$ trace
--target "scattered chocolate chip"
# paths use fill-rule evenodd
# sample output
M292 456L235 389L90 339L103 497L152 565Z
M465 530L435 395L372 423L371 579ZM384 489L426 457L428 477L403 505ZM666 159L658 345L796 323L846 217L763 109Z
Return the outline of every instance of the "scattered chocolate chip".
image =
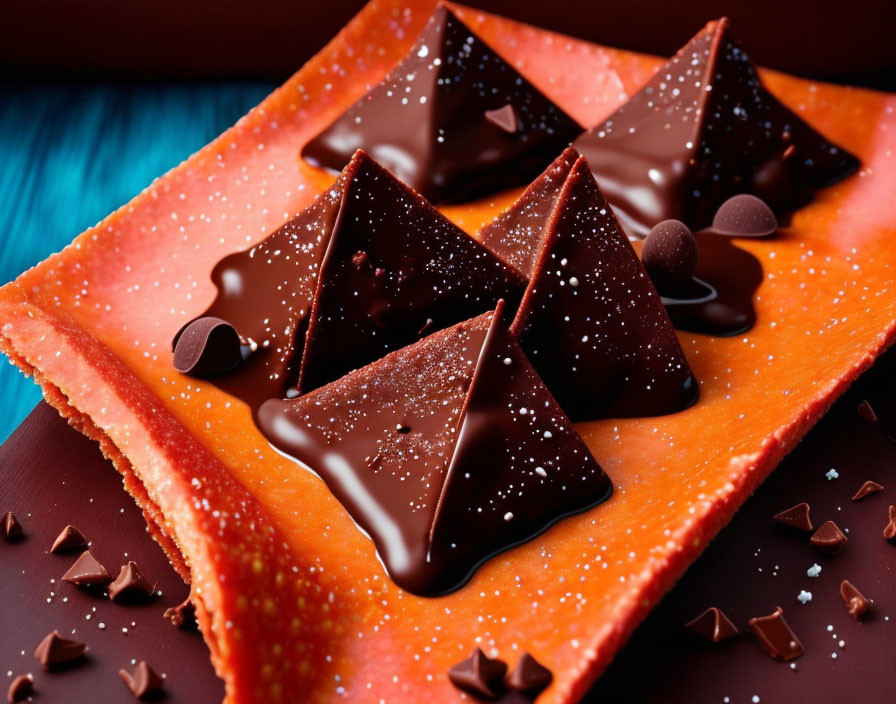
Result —
M859 416L870 422L876 422L878 419L876 414L869 402L867 400L863 400L858 406L857 411Z
M238 366L242 360L240 340L236 330L227 322L218 318L207 316L193 321L185 328L176 342L173 361L174 366L179 372L199 377L208 377L222 374Z
M137 699L143 699L153 694L160 692L163 686L163 679L144 661L140 661L137 665L132 673L123 668L119 670L119 675Z
M12 512L7 512L3 520L2 530L3 536L7 542L16 542L24 537L24 531L21 524Z
M34 652L35 657L46 670L55 666L74 661L82 657L87 648L86 644L76 641L62 638L58 631L54 631L43 639Z
M888 540L893 540L896 536L896 506L890 505L888 511L888 523L883 532L884 537Z
M71 525L67 525L58 536L55 540L51 548L51 552L56 554L79 551L87 548L87 541L83 534L76 528Z
M64 581L70 582L80 586L94 586L105 585L112 581L112 579L107 570L97 561L89 550L84 552L61 578Z
M810 517L810 507L808 503L803 502L781 512L773 516L773 519L783 524L804 532L810 532L814 529Z
M30 674L24 674L16 677L9 686L7 698L9 703L14 704L23 701L34 693L34 677Z
M501 691L504 677L508 666L501 660L488 658L478 646L470 657L453 666L448 672L448 677L454 686L463 691L480 697L493 698Z
M845 579L841 584L840 589L840 593L850 614L858 620L870 610L870 604L867 598L851 583Z
M786 662L802 655L805 651L803 646L784 618L782 607L776 607L775 611L770 615L752 618L748 622L751 629L762 647L772 657Z
M370 268L369 255L364 251L357 251L351 258L352 263L357 271L360 271L365 268Z
M549 685L553 678L551 671L540 663L526 651L520 658L507 680L508 686L512 689L531 694L539 692Z
M697 267L698 259L698 247L696 239L685 224L677 220L665 220L652 227L644 242L642 252L642 264L660 293L674 294L678 290L690 283Z
M145 577L135 562L129 561L127 565L121 567L119 575L109 586L109 597L114 601L129 599L137 600L149 598L154 593L154 587Z
M711 607L685 625L685 628L704 637L708 641L716 643L738 634L738 630L722 611L715 607Z
M885 490L883 486L873 481L869 480L864 483L852 498L853 502L859 501L871 494Z
M848 541L846 537L833 521L827 521L814 533L810 540L811 545L824 550L830 554L835 555L843 551Z
M176 627L186 630L196 630L198 626L196 619L195 607L188 597L186 600L177 606L166 609L163 616L171 622Z
M773 234L777 230L778 224L772 209L761 199L751 194L739 194L730 198L721 205L713 220L712 229L721 234L738 237L760 237Z
M485 110L484 115L487 120L509 134L515 134L519 128L519 124L518 117L515 110L512 105L508 103L500 108L492 110Z

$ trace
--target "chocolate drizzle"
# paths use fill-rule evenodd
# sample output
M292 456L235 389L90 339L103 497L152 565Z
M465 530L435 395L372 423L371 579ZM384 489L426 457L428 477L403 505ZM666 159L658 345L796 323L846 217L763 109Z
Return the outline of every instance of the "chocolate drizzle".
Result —
M445 6L439 6L408 55L377 85L303 148L302 156L314 165L337 170L344 168L356 149L364 149L396 175L431 200L467 200L526 182L535 177L565 145L582 132L582 128L481 40Z

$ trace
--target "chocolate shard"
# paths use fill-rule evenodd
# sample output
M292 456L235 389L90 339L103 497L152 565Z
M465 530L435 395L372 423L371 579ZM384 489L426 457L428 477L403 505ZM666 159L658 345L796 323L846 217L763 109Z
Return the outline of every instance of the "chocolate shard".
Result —
M210 316L204 316L193 321L181 330L176 339L173 360L173 365L179 372L202 378L214 377L227 372L238 366L242 360L241 342L236 330L231 324L222 319Z
M449 8L439 6L410 52L384 79L302 149L302 156L314 165L339 170L347 164L356 149L364 149L396 175L432 201L472 199L507 187L523 184L536 176L583 129L480 39Z
M137 699L144 699L161 691L164 683L162 678L148 665L146 661L140 661L136 666L132 673L123 668L119 670L119 675Z
M188 597L185 601L178 605L165 610L163 617L168 620L176 627L186 630L195 630L198 628L195 607Z
M303 393L319 387L419 339L424 334L450 326L494 308L499 299L506 299L509 309L515 309L526 284L522 276L463 231L362 151L353 158L354 176L345 182L340 214L333 228L322 261L302 355L298 387ZM358 253L364 253L363 265L359 265Z
M61 578L64 581L70 582L80 586L97 586L109 584L112 579L105 567L98 562L89 550L81 554L75 562Z
M30 673L17 676L11 683L7 695L8 701L12 704L24 701L34 693L34 678Z
M812 545L834 555L838 554L843 551L848 541L846 537L833 521L827 521L812 535L810 542Z
M659 292L663 295L674 295L692 286L698 263L699 254L697 240L685 224L675 220L666 220L653 227L644 242L641 255L641 259L645 269Z
M715 607L710 607L696 618L685 624L685 628L701 636L710 642L716 643L738 634L738 629L722 611Z
M717 210L729 197L746 192L760 197L778 213L786 213L810 201L814 190L831 184L858 169L859 160L818 133L765 89L752 62L733 36L727 18L711 22L659 70L648 83L602 123L590 129L573 144L584 155L626 230L642 237L657 223L667 219L682 220L693 230L709 226Z
M78 529L71 525L67 525L60 533L55 540L51 548L51 553L58 554L79 551L87 548L88 543L84 535Z
M810 507L808 503L803 502L774 515L773 519L785 525L800 531L807 532L813 531L813 526L810 516Z
M867 400L863 400L857 407L857 412L860 417L870 422L877 422L878 419L876 413L873 408Z
M731 197L722 204L713 219L712 229L719 234L737 237L764 237L772 234L778 229L778 223L773 211L761 198L747 193L743 193Z
M697 400L698 386L661 301L631 245L620 228L583 158L578 159L567 177L544 231L539 257L511 329L558 402L574 421L600 418L661 415L682 410Z
M109 586L108 590L109 596L113 601L136 600L145 600L153 595L154 587L143 574L135 562L130 561L125 565L121 567L119 575Z
M870 602L851 582L845 580L841 582L840 593L843 599L847 609L852 616L858 620L868 613L870 609Z
M510 688L518 691L533 694L538 693L549 685L553 678L551 671L539 662L530 654L526 652L520 658L516 665L507 678L507 683Z
M4 539L8 542L15 542L21 540L24 536L24 531L22 526L18 519L12 512L7 512L3 518L2 531Z
M862 484L862 485L852 498L852 501L857 502L872 494L880 492L884 490L883 486L876 482L869 480Z
M321 477L360 527L372 539L390 576L399 586L417 594L437 594L459 587L486 558L535 536L563 516L594 506L610 496L612 485L504 325L500 304L496 310L437 333L296 400L269 400L259 410L259 426L272 445L303 463Z
M478 646L470 657L458 663L449 669L448 677L454 686L463 691L478 697L494 700L503 689L503 679L507 669L506 663L499 659L488 658Z
M883 536L888 540L892 540L896 539L896 506L890 505L888 511L888 522L883 531Z
M56 666L76 661L83 656L87 648L86 644L78 641L65 639L57 631L53 632L45 637L37 647L34 653L35 658L40 662L44 669L48 670Z
M775 611L770 615L752 618L748 622L750 627L763 649L774 658L785 662L796 658L804 654L805 649L784 618L782 607L776 607Z

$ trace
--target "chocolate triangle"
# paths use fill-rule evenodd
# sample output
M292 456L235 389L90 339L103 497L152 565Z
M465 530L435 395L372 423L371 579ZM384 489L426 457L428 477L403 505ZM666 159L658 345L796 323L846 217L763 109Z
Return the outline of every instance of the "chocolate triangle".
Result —
M60 533L55 540L51 548L51 552L56 554L79 551L86 549L88 544L86 538L78 529L71 525L67 525Z
M682 220L694 230L709 226L717 209L731 196L744 192L754 193L781 215L810 201L813 191L841 179L858 168L859 160L818 133L765 89L752 62L733 36L727 19L711 22L659 70L645 86L602 123L582 135L573 145L584 155L626 230L643 237L656 223L668 219Z
M537 259L545 227L563 186L579 155L573 148L567 147L542 174L529 185L517 201L506 211L480 230L479 239L488 248L527 277L531 276Z
M61 579L65 581L73 583L79 586L96 586L105 585L113 581L107 570L97 561L89 550L81 554Z
M86 644L76 641L63 638L56 630L43 639L34 652L35 657L45 669L49 670L55 666L75 661L82 657L87 648Z
M808 503L803 502L774 515L773 519L784 525L789 526L797 530L805 532L809 532L813 531L813 525L810 516L810 507Z
M361 151L353 158L354 175L345 181L342 204L322 262L302 356L299 389L304 393L334 380L424 336L494 308L503 297L514 310L525 286L525 279Z
M685 624L685 628L701 636L709 642L716 643L738 634L737 628L723 612L716 607L710 607L696 618Z
M583 128L531 84L478 37L446 7L439 6L410 52L384 79L302 149L302 155L313 164L338 171L346 165L356 149L364 149L396 175L431 200L467 200L532 180Z
M108 591L110 599L114 601L124 601L131 600L136 601L148 599L153 593L154 587L145 577L135 562L129 561L127 565L122 566L119 575L109 586Z
M515 667L506 680L510 688L522 692L537 693L549 685L553 678L551 671L540 663L528 652L524 652L518 661Z
M400 586L417 594L437 594L457 587L488 557L536 535L561 517L590 507L609 497L611 484L501 321L501 306L495 311L443 330L298 399L267 401L259 411L259 427L274 446L308 466L321 477L364 532L372 538L390 576Z
M24 531L22 525L15 515L11 512L7 512L3 518L2 524L0 532L2 532L4 539L10 543L20 541L24 536Z
M506 663L497 658L488 658L481 649L477 647L473 652L470 657L451 667L448 672L448 678L457 688L469 693L478 698L494 699L503 689L503 679L507 669Z
M152 694L160 692L163 686L163 679L144 661L140 661L137 665L132 673L123 668L119 670L119 675L137 699L143 699Z
M573 420L588 420L597 418L659 415L678 411L692 404L698 395L698 387L661 300L593 178L584 158L577 160L558 196L544 234L537 262L512 327L524 350L556 399Z

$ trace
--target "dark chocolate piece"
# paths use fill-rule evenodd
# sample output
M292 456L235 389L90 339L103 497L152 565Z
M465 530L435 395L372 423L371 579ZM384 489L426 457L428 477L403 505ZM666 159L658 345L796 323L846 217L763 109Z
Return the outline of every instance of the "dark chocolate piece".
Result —
M644 242L641 257L644 267L660 294L674 296L691 284L698 265L698 247L696 239L684 223L676 220L666 220L656 225L651 229Z
M711 22L657 72L645 86L602 123L589 130L573 144L586 158L626 231L642 237L657 223L667 219L682 220L693 230L709 226L717 210L729 197L746 192L759 196L778 213L785 213L809 201L815 189L831 184L856 170L860 162L852 155L828 141L764 88L754 66L731 32L727 18Z
M7 512L4 517L2 527L3 538L8 542L15 542L22 539L24 536L24 531L21 524L15 515L11 512Z
M774 658L786 662L804 654L805 649L784 618L782 607L776 607L775 611L770 615L752 618L748 622L750 627L763 649Z
M86 538L78 529L71 525L67 525L60 533L55 540L51 548L51 552L57 554L79 551L86 549L88 545Z
M239 365L242 359L240 338L233 326L220 318L205 316L194 320L179 332L175 345L173 361L175 369L183 373L203 378L217 376L233 369Z
M701 636L710 642L715 643L738 634L738 629L722 611L715 607L710 607L696 618L685 624L685 628Z
M854 502L859 501L872 494L880 492L884 490L883 486L876 482L869 480L864 482L857 492L852 498Z
M896 506L891 505L888 509L888 523L883 531L883 536L888 540L894 540L896 537Z
M824 550L830 554L835 555L843 551L848 541L848 540L833 521L827 521L811 536L810 543L814 546Z
M730 198L721 205L713 218L712 229L720 234L736 237L763 237L773 234L779 227L773 211L761 198L747 193L741 193Z
M530 694L536 694L548 686L553 678L552 672L538 661L528 652L524 652L507 678L507 685L512 689Z
M863 616L867 614L870 609L870 602L852 583L847 580L843 580L840 587L840 592L849 613L858 620Z
M68 582L81 586L95 586L106 585L110 583L112 579L105 567L98 562L89 550L81 554L61 579Z
M87 648L86 644L78 641L65 639L57 631L53 632L45 637L37 647L34 653L35 658L40 662L44 669L48 670L56 666L75 661L82 657Z
M188 598L181 603L166 610L163 615L164 618L169 620L174 626L185 630L196 630L198 627L195 608L191 600Z
M18 676L12 681L8 690L7 698L10 704L14 704L24 701L34 693L34 677L30 674L23 674Z
M136 600L144 600L153 595L154 587L145 577L135 562L129 561L126 565L122 566L118 577L109 584L108 590L109 596L113 601Z
M448 672L448 677L454 686L463 691L478 697L489 699L494 699L503 689L503 679L507 669L506 663L499 659L488 658L481 649L477 647L470 657L451 667Z
M568 175L546 227L537 263L511 329L556 399L573 420L658 415L679 411L696 401L699 390L658 294L604 199L584 159L580 158Z
M293 400L269 400L259 410L259 426L272 445L317 472L365 533L371 537L390 576L401 587L417 594L437 594L459 587L480 563L494 554L537 535L560 518L598 504L608 497L613 487L502 322L501 306L498 310L434 334L318 390Z
M870 403L866 400L864 400L858 405L857 410L859 416L870 422L877 422L878 418Z
M808 503L803 502L783 511L773 516L774 520L800 531L809 532L813 531L813 525L810 518L810 507Z
M136 666L132 673L123 668L119 670L119 675L137 699L144 699L161 691L164 683L162 678L148 665L146 661L140 661Z
M302 156L314 165L340 171L349 161L356 149L363 149L429 200L467 200L530 181L571 141L582 132L582 128L480 39L446 7L439 6L410 52L384 79L302 149Z

